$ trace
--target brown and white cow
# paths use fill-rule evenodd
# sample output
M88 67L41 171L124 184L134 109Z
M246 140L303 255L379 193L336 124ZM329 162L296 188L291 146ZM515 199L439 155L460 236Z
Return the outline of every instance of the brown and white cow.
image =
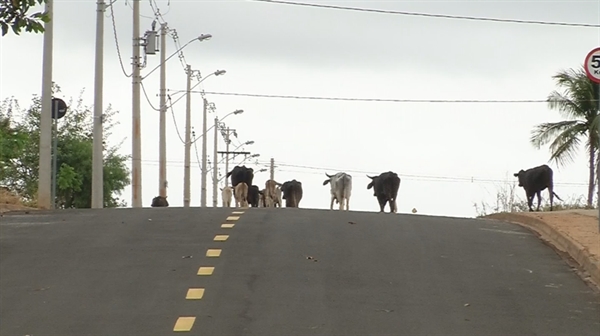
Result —
M281 205L280 196L278 199L277 194L278 196L277 190L277 186L281 186L281 183L279 183L275 181L270 179L265 182L265 186L264 193L265 203L266 207L274 207L276 203L277 204Z
M235 199L236 207L247 207L249 206L247 198L248 194L248 185L244 182L239 182L234 188L234 195Z
M222 200L222 206L225 207L231 207L231 203L233 194L233 188L229 186L228 186L224 188L220 188L221 192Z

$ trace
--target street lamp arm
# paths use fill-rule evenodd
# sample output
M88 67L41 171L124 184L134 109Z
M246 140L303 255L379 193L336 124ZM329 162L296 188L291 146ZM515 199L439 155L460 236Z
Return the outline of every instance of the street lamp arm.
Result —
M210 130L214 128L214 125L213 125L205 131L203 134L199 136L191 142L192 144L196 142L196 141L200 139L207 134ZM227 114L222 118L217 121L221 122L227 117L230 115L234 114L238 114L243 112L243 110L237 110Z
M200 81L190 88L190 91L200 84L205 80L211 76L213 75L217 75L217 76L225 73L225 71L223 70L218 70L214 72L201 79ZM183 95L169 105L168 107L171 107L180 100L187 95ZM183 90L183 92L187 92L187 90Z
M167 61L178 53L187 46L196 40L200 41L204 40L202 38L203 35L199 36L201 37L197 37L191 40L185 44L180 48L168 57L166 58L164 62L162 62L154 68L151 71L141 78L141 80L144 80L145 79L151 74L159 68L160 68L160 66L167 62ZM161 46L161 48L164 48L164 46Z

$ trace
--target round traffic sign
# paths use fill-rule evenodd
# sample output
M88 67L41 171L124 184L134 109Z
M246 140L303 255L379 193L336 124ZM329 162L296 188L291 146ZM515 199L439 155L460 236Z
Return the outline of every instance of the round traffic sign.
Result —
M596 83L600 84L600 47L594 49L589 52L585 59L584 65L586 73L589 79Z
M52 109L51 107L52 113L52 118L55 119L61 119L65 115L67 110L67 106L65 102L62 99L58 98L52 98Z

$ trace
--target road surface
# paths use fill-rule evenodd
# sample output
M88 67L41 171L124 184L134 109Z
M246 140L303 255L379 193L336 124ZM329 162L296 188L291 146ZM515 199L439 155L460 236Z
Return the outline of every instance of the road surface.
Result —
M410 215L299 209L246 209L243 214L232 214L235 209L153 208L134 209L75 210L0 217L0 335L164 335L177 334L200 335L432 335L437 334L452 335L600 335L600 295L586 284L560 256L528 231L516 225L495 221ZM198 275L200 267L214 267L212 275ZM219 257L206 257L208 249L221 251ZM225 241L214 241L217 235L227 236ZM235 224L229 228L221 228L224 223Z

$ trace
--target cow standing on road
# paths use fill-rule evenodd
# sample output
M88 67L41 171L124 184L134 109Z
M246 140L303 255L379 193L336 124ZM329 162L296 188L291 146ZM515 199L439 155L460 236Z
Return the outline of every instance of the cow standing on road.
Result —
M266 207L274 207L277 202L280 206L281 204L280 200L278 203L277 194L277 186L281 186L282 184L270 179L265 182L265 186L264 193L265 203Z
M168 207L169 205L168 201L167 200L167 196L158 196L152 199L151 207Z
M380 212L384 212L386 202L389 202L390 208L390 213L397 213L397 208L396 199L401 180L396 173L389 171L380 174L379 176L374 176L374 177L367 175L372 181L368 184L367 189L374 188L374 196L376 196L380 206Z
M259 206L260 198L260 191L258 187L259 186L253 185L249 187L247 196L247 200L250 206L253 207L257 207Z
M231 207L231 203L233 194L233 188L229 186L228 186L224 188L221 188L222 202L223 207Z
M231 186L234 187L234 198L235 196L235 187L241 182L245 182L248 187L252 186L252 183L254 175L254 171L252 168L248 168L244 165L240 166L235 166L231 171L227 173L226 178L231 177Z
M244 182L239 182L234 188L234 195L235 199L236 207L248 207L247 194L248 196L248 185Z
M286 207L298 207L303 194L302 186L301 182L295 180L285 182L281 186L281 191L283 195L282 198L286 200Z
M537 194L538 201L536 212L540 210L541 198L541 192L547 188L548 188L550 200L550 211L553 211L553 197L555 196L562 201L558 195L553 190L553 170L546 164L525 170L522 169L517 173L512 174L516 177L518 177L519 187L523 187L525 191L529 208L529 211L533 211L532 207L533 199Z
M339 210L343 210L344 206L344 200L346 205L345 210L349 211L349 199L351 195L352 183L352 176L343 172L340 172L333 175L324 174L329 178L323 182L323 185L330 183L330 189L331 197L330 210L333 210L333 206L334 200L339 204Z

